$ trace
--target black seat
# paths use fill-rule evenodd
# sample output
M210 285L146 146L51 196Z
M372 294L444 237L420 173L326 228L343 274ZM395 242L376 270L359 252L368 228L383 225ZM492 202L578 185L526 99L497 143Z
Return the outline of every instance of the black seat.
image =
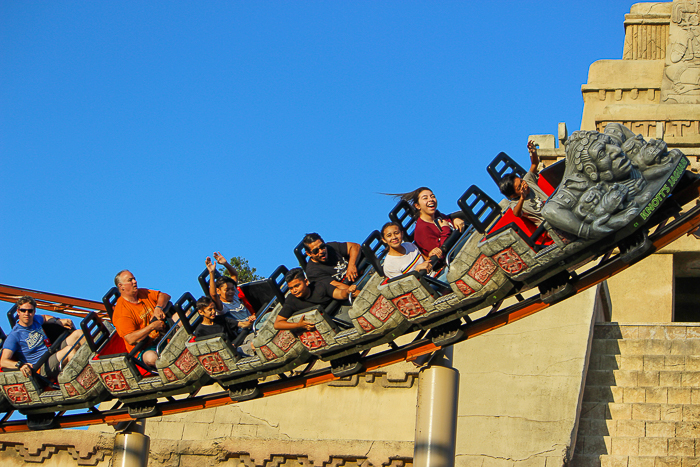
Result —
M500 152L487 167L487 172L498 186L504 176L510 173L514 173L521 178L525 176L527 172L516 162L505 153L504 152Z
M485 233L491 223L501 215L502 210L499 205L476 185L472 185L458 200L458 205L466 216L469 222L479 233Z
M413 236L416 219L412 214L413 209L409 202L401 199L389 213L389 219L393 222L400 224L404 233L404 241L411 242L414 240Z

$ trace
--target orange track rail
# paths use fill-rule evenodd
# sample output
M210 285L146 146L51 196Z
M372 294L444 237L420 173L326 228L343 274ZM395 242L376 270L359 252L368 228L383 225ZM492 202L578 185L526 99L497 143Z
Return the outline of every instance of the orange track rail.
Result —
M462 341L479 336L548 308L548 304L543 303L537 295L511 306L462 326L464 333ZM368 356L363 361L365 371L372 371L402 361L412 361L420 356L432 353L442 348L433 344L430 339L424 339L401 347ZM339 379L333 375L329 367L308 373L260 384L261 397L267 397L330 382ZM668 225L660 227L650 236L656 251L666 246L682 236L700 227L700 204ZM157 404L163 416L221 406L233 403L227 391L211 394ZM74 415L65 415L57 417L57 426L61 428L71 428L106 423L112 425L133 420L124 407L120 409ZM625 263L617 256L601 262L578 277L573 284L577 293L588 289L628 268L630 264ZM685 204L700 195L700 179L673 197L680 204ZM0 433L12 433L30 431L25 420L5 422L0 428Z

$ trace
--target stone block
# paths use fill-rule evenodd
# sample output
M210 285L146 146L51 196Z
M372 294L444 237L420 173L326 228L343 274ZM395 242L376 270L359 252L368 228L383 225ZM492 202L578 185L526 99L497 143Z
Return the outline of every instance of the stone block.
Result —
M645 393L645 402L650 403L664 404L668 402L667 388L651 388L649 387L644 389Z
M614 370L613 373L614 381L613 385L628 387L638 387L638 375L645 372L630 371L620 370Z
M628 467L628 456L618 456L608 455L606 456L601 456L600 461L600 467Z
M626 339L639 339L639 330L640 326L636 325L632 325L620 324L619 327L621 338Z
M690 390L690 404L700 404L700 388L684 388Z
M700 371L700 356L696 355L686 355L685 358L685 370L688 371Z
M631 418L639 420L660 420L660 415L661 409L658 404L632 404L632 414Z
M667 404L661 406L660 420L671 421L679 421L683 420L683 405L673 404Z
M693 405L682 405L682 421L700 421L700 405L696 405L692 404Z
M657 371L665 369L665 360L666 356L662 355L646 355L643 357L644 363L644 371Z
M659 467L682 467L682 457L661 456L657 457L655 466Z
M680 422L676 422L676 436L682 438L694 438L692 439L700 438L700 422L692 422L682 421Z
M646 402L646 396L644 388L633 388L625 387L624 392L623 403L642 403Z
M645 437L645 432L646 426L644 421L640 420L616 420L616 430L614 436L625 437Z
M655 387L659 386L660 376L660 371L648 371L643 371L638 373L637 383L639 387Z
M196 440L207 439L207 435L208 427L211 425L207 423L186 423L183 430L182 439L185 440Z
M681 386L686 387L700 387L700 372L691 372L685 371L687 372L682 373L682 377Z
M630 371L642 371L644 368L644 356L619 356L620 362L620 369Z
M211 439L228 437L231 436L232 426L227 424L208 424L207 429L206 439Z
M617 420L632 419L632 412L633 404L625 404L611 403L606 405L608 410L606 415L611 418ZM634 405L639 405L638 403Z
M666 370L673 371L685 371L685 366L686 356L678 355L666 355L664 361L664 365Z
M696 467L700 465L700 457L684 457L682 460L682 467Z
M668 404L690 404L691 399L690 398L691 392L691 388L668 388Z
M666 456L668 451L667 440L666 438L655 438L648 437L644 438L639 438L639 456Z
M675 436L676 428L676 422L668 421L646 421L646 437L665 437L667 438Z
M630 456L634 456L638 455L639 445L639 438L633 437L613 437L611 441L612 453L613 455Z
M655 457L650 457L634 456L629 458L628 467L655 467Z
M695 456L695 440L691 438L674 438L668 440L668 456Z
M682 384L682 372L674 371L660 371L659 374L659 381L658 386L667 387L671 387L680 388Z

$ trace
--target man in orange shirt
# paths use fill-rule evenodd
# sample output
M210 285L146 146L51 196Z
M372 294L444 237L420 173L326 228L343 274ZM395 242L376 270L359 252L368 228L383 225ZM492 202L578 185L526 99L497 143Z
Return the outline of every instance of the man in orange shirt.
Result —
M115 305L112 320L119 335L124 339L127 351L131 351L135 345L145 339L150 339L150 343L136 355L137 359L150 366L155 366L157 358L155 339L159 337L160 333L166 329L164 309L171 297L167 293L146 289L139 289L135 278L129 270L122 270L115 276L115 284L121 295Z

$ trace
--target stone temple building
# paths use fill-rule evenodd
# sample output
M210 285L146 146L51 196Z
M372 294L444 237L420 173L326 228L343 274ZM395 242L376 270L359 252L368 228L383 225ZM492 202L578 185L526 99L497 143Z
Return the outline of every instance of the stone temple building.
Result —
M456 466L492 466L555 467L559 466L688 467L700 464L700 312L700 241L689 235L604 283L523 320L454 346L454 365L460 376ZM151 439L150 466L412 466L417 379L420 369L408 362L388 368L288 394L179 415L148 419L146 433ZM625 41L621 60L602 60L591 64L587 83L582 86L584 107L580 129L602 131L607 123L619 122L647 138L663 138L670 148L678 148L689 157L694 173L700 168L700 1L678 0L665 3L635 3L625 17ZM110 426L96 426L86 431L66 430L0 436L0 463L4 466L38 463L48 466L81 465L110 466L115 431ZM535 135L544 165L563 157L567 128L560 123L557 135Z

